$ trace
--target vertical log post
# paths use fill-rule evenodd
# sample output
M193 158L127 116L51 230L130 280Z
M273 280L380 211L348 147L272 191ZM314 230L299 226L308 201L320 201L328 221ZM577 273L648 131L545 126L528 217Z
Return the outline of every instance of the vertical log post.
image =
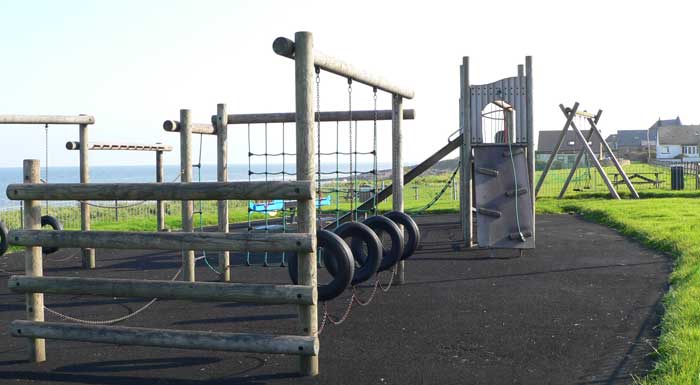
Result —
M315 80L313 49L313 35L309 32L296 32L295 37L295 75L296 97L296 174L297 180L307 180L314 183L315 175L314 155L315 151L315 135L314 112L315 92L314 88ZM298 273L300 285L308 285L314 287L313 298L316 299L317 274L316 255L315 251L308 253L298 253ZM316 235L316 210L315 206L316 194L312 189L312 199L298 201L298 232ZM317 305L299 305L300 326L303 335L315 336L317 332ZM300 371L302 375L314 376L319 374L318 356L300 356Z
M473 223L472 205L473 207L472 182L472 154L471 142L472 136L472 131L470 115L471 102L470 98L469 77L469 57L463 57L460 74L461 113L460 120L460 125L463 137L463 143L460 149L460 217L462 226L464 243L466 247L472 247L473 231L472 227Z
M180 112L180 141L181 163L181 183L192 183L192 128L191 111L183 108ZM193 250L182 250L182 256L183 280L193 282L195 281L195 258ZM182 202L182 231L187 232L194 232L193 220L194 210L193 201L186 200Z
M228 182L227 151L227 133L228 117L226 104L217 104L217 119L216 123L217 141L217 182ZM229 232L228 212L228 202L224 200L217 201L218 227L218 231L225 233ZM220 275L220 280L226 282L231 280L230 271L229 251L220 251L218 260Z
M163 231L165 228L165 213L164 202L159 199L156 203L157 231ZM156 182L161 184L164 180L164 172L163 155L163 151L159 150L156 153Z
M42 247L27 247L25 254L25 272L26 276L39 277L43 276L43 270ZM41 229L41 207L38 201L29 200L24 201L23 222L23 229L28 230L36 230ZM44 322L44 300L43 293L30 293L26 295L26 301L27 319L31 321ZM45 345L45 340L40 338L32 338L28 340L29 342L29 360L33 362L42 362L46 360ZM40 164L39 160L24 160L23 167L24 183L40 183Z
M402 131L403 109L402 97L398 95L392 95L392 210L403 212L404 208L404 178L402 152ZM403 260L399 260L396 272L397 276L397 283L402 285L405 281L405 264ZM399 225L399 226L403 232L403 226Z
M526 86L527 90L526 99L526 108L527 118L526 122L527 126L527 144L528 166L530 181L529 186L532 209L532 216L533 220L532 225L532 238L534 243L536 236L535 226L536 222L536 211L535 207L536 203L536 194L534 193L535 179L535 166L534 137L533 110L533 89L532 66L532 56L526 56L525 64Z
M89 170L88 155L89 151L88 138L88 124L81 124L79 127L79 140L82 144L79 149L80 183L89 183ZM91 227L90 222L90 207L87 201L80 202L81 214L81 231L89 231ZM82 251L82 268L94 269L96 265L95 258L95 249L85 248Z

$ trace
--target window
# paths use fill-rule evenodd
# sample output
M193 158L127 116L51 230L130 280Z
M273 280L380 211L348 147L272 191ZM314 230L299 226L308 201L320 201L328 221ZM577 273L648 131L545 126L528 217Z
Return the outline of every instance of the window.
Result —
M685 155L689 155L694 156L698 154L698 150L697 145L684 145L683 148L683 154Z
M663 145L665 146L660 146L661 152L663 154L669 154L669 146Z

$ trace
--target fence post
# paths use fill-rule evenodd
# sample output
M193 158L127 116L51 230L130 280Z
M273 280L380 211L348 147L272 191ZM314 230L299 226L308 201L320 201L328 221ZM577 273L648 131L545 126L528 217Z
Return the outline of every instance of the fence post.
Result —
M314 105L315 99L315 77L313 47L313 35L309 32L296 32L295 37L295 71L296 105L296 180L308 180L314 184L315 174L314 156L315 142ZM310 285L313 289L313 298L317 299L317 279L316 248L314 244L314 251L309 253L298 253L298 273L300 285ZM316 230L316 210L315 206L316 194L312 188L311 200L298 200L298 232L312 234L315 238ZM303 335L316 336L318 324L317 305L299 305L300 325ZM300 361L300 371L302 375L311 376L318 375L319 370L318 356L301 356Z
M180 123L181 127L180 134L181 170L182 175L181 180L182 183L192 183L192 161L191 152L192 130L191 111L183 108L180 112ZM193 282L195 281L195 258L193 250L182 250L182 258L183 280ZM182 200L182 232L193 232L194 212L193 200Z
M83 144L79 149L80 179L80 183L89 183L88 142L88 124L81 124L79 127L79 141ZM80 202L81 212L81 231L89 231L91 227L90 224L90 207L87 201ZM95 249L85 248L82 251L82 267L85 268L94 269L96 265L95 260Z
M165 217L164 202L159 199L156 203L157 231L161 231L165 229ZM163 151L156 151L156 182L161 184L164 180L164 172L163 155Z
M217 119L216 123L217 143L217 180L220 182L225 182L228 180L227 153L227 127L228 123L227 106L223 103L217 105ZM217 201L218 231L225 233L229 232L228 211L228 200ZM220 278L221 281L230 281L230 260L228 251L220 251L218 260L219 264Z
M43 264L42 247L27 247L25 254L25 275L35 277L39 277L43 276ZM36 230L41 229L41 207L38 201L30 200L24 201L23 224L23 229L28 230ZM43 293L30 293L26 295L26 307L28 320L40 322L44 322L44 300ZM39 160L30 159L24 161L23 167L24 183L40 183L40 164ZM31 338L29 341L29 360L33 362L42 362L46 360L45 345L45 340L40 338Z

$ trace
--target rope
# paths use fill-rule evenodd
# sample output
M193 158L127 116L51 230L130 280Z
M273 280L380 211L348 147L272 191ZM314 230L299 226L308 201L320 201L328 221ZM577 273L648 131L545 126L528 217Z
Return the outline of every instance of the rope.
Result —
M124 316L112 319L106 320L87 320L74 317L64 314L47 307L44 308L48 313L52 314L62 319L78 323L92 325L103 325L114 324L122 322L134 317L147 309L156 302L159 298L153 298L146 304L140 308L133 312ZM175 281L180 274L182 270L180 268L170 281Z
M408 212L413 215L422 213L423 212L431 207L440 200L446 191L454 182L454 180L460 168L460 164L459 161L457 166L448 180L443 187L429 203L422 207L416 210Z

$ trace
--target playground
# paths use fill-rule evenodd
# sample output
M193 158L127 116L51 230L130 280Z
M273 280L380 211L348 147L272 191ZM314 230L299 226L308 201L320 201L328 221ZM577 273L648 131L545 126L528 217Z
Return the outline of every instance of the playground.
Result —
M347 19L338 6L211 2L208 7L181 2L160 6L149 5L41 8L57 16L32 23L37 36L10 40L8 92L0 94L6 106L0 115L7 164L0 174L4 198L0 205L0 384L272 384L447 384L696 385L700 368L700 232L700 126L659 117L647 131L634 129L651 114L695 107L687 96L642 98L640 78L649 95L693 89L684 59L658 79L658 54L641 61L632 47L648 50L656 44L642 29L607 27L617 5L606 5L599 28L573 28L566 39L555 23L586 12L579 7L557 6L562 17L543 19L535 4L500 7L498 23L471 16L498 14L484 4L455 5L454 15L435 5L371 4L372 17ZM21 23L36 12L17 4L18 16L4 23L24 34ZM58 22L84 14L74 31ZM622 45L615 41L617 30L631 31ZM475 38L474 27L490 27L488 36Z
M538 215L538 231L549 235L546 243L518 258L514 250L470 251L461 247L458 215L417 216L423 237L422 247L412 258L406 284L378 293L370 307L354 306L344 325L326 325L321 335L320 376L313 378L298 377L296 360L289 356L176 350L53 341L46 346L51 359L39 366L26 361L27 343L2 332L0 359L0 381L16 380L29 384L173 384L228 384L349 383L348 379L362 376L362 383L404 384L425 382L447 384L477 383L628 384L632 375L643 376L651 367L650 353L658 333L661 305L671 264L669 257L649 250L613 230L570 215ZM127 321L124 326L133 326L234 332L253 331L293 333L296 310L294 306L159 300L146 312ZM100 250L101 269L77 273L82 277L170 279L180 266L180 253L169 252ZM101 319L124 317L148 301L68 295L51 295L46 298L57 311L87 320L99 313ZM286 269L278 267L244 267L245 254L232 255L233 275L237 282L288 282ZM78 256L65 260L74 250L64 250L45 259L45 271L52 276L75 271ZM24 299L8 292L6 275L0 277L3 314L8 318L21 318L24 311ZM2 268L15 273L24 269L21 254L2 256ZM329 304L331 312L340 317L349 298L347 293ZM205 281L217 280L216 275L200 262L197 274ZM366 284L358 290L363 297L371 293ZM61 321L57 316L47 314L47 321Z

